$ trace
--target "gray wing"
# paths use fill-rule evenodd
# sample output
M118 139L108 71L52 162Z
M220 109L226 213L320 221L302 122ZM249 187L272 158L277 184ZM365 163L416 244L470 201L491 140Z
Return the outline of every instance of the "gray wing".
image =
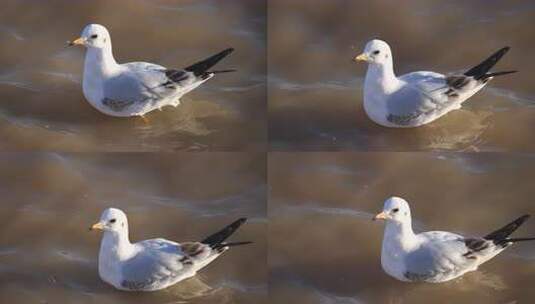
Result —
M406 256L405 262L406 268L405 277L413 281L431 281L435 278L443 277L447 277L464 271L478 263L477 258L480 256L484 256L493 248L492 242L481 238L465 238L459 235L446 232L438 232L428 232L417 235L423 239L422 244L419 248Z
M179 244L162 239L152 239L135 244L141 248L138 254L124 263L122 270L123 281L120 284L125 288L135 290L149 290L155 288L165 282L172 280L192 271L196 262L205 258L210 254L210 248L204 244L198 243L189 243Z
M390 122L402 125L408 125L414 120L423 115L429 115L438 114L456 104L463 101L464 94L469 92L478 86L478 81L470 77L462 75L456 75L446 76L432 72L414 72L399 77L405 84L402 88L392 95L387 101L387 108L389 115L387 118Z
M102 102L113 110L119 111L131 105L138 103L154 103L166 98L172 97L183 88L188 86L197 81L197 78L192 73L181 70L171 70L155 64L140 62L123 64L123 72L106 80L104 84L104 98Z

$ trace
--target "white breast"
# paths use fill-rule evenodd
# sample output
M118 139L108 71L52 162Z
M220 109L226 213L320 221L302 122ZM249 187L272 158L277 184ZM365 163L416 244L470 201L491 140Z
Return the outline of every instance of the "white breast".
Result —
M391 276L396 278L402 281L409 281L404 275L406 271L404 265L404 260L405 256L402 249L395 243L391 242L383 242L381 256L381 264L384 271Z
M109 233L104 233L101 243L99 254L98 265L98 269L100 278L104 281L116 287L117 288L121 288L122 276L121 267L124 257L121 257L120 250L117 245L117 243Z

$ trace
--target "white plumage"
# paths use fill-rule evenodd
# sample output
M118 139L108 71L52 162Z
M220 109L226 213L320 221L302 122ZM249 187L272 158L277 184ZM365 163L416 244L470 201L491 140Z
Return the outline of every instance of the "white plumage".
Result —
M400 128L417 127L431 122L454 110L459 109L465 101L480 90L495 76L513 73L514 71L487 73L510 48L503 48L477 66L462 74L456 74L448 76L433 72L422 71L410 73L398 77L394 74L392 53L388 44L380 40L373 40L368 42L363 53L354 59L364 61L369 64L364 83L364 108L368 116L375 122L383 126Z
M91 227L94 229L104 230L100 248L98 263L98 269L101 279L118 289L129 291L153 291L162 289L177 283L194 275L232 246L247 244L251 242L224 243L224 241L244 223L245 219L238 220L200 242L192 242L178 243L161 238L151 239L131 244L128 234L128 221L125 213L119 209L109 208L103 212L99 222Z
M91 24L84 28L81 37L70 43L72 45L84 45L87 49L84 66L83 83L83 93L89 103L104 114L121 117L136 116L141 116L156 109L160 109L165 106L176 106L180 104L180 98L185 94L196 88L219 72L229 72L233 70L217 71L208 71L212 66L231 53L234 49L227 49L202 61L182 69L169 69L156 64L144 62L137 62L118 64L113 57L110 34L103 25Z
M484 237L465 237L451 232L437 231L418 233L413 233L410 208L406 201L398 197L392 197L385 201L383 211L373 219L382 219L386 221L381 254L381 264L385 272L398 280L412 282L429 282L434 283L443 282L457 278L468 272L476 270L479 266L495 256L514 243L519 241L534 240L530 238L509 238L510 234L516 230L529 216L525 215L502 228Z

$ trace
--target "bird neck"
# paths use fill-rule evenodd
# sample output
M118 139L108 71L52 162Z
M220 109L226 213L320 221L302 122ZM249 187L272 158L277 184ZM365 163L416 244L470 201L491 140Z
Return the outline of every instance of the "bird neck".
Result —
M128 228L118 232L114 231L108 231L104 232L103 238L101 244L100 254L113 257L118 259L123 260L129 257L132 253L133 247L129 240L128 233Z
M412 229L412 224L410 218L408 220L401 222L388 221L386 225L384 237L386 241L391 242L395 244L401 248L406 250L410 249L415 246L416 241L416 237Z
M365 79L365 86L372 87L380 88L383 92L388 93L392 92L398 89L399 85L399 81L395 75L393 68L393 63L391 58L385 62L378 64L369 64Z
M87 72L91 71L91 72L105 76L112 74L118 69L118 65L113 56L111 42L103 48L96 48L92 47L88 48L86 53L84 70Z

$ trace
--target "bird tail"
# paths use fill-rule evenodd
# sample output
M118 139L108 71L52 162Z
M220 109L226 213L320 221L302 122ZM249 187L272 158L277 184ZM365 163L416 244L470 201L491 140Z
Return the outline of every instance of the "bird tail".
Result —
M512 238L506 239L507 242L511 242L512 243L526 241L531 241L535 240L535 237L531 237L533 238Z
M493 241L494 244L499 245L506 245L506 243L533 240L530 238L508 238L511 234L521 226L530 216L526 214L518 218L512 222L501 228L489 234L484 237L485 239Z
M505 71L490 73L485 74L483 78L483 80L493 77L498 76L510 74L518 72L519 71L513 70L509 71Z
M225 227L221 230L209 236L200 242L207 245L208 245L212 248L218 250L228 247L243 245L249 244L253 242L235 242L225 243L225 240L231 236L238 228L246 222L247 218L240 218L229 225Z
M208 71L208 73L216 74L227 73L235 72L238 70L234 69L228 69L226 70L216 70Z
M485 80L489 78L494 76L498 76L517 72L515 71L510 71L491 73L487 73L491 68L496 65L499 60L509 51L510 47L504 47L493 54L482 62L476 66L467 71L464 75L472 77L477 80Z
M242 242L224 242L219 244L212 247L213 249L220 250L227 247L232 247L244 245L251 244L254 242L248 241L244 241Z
M208 70L212 67L235 50L232 48L228 48L208 58L194 64L185 68L186 71L193 72L196 77L202 77L206 76L211 73L220 73L229 72L232 70L227 70L211 72Z

